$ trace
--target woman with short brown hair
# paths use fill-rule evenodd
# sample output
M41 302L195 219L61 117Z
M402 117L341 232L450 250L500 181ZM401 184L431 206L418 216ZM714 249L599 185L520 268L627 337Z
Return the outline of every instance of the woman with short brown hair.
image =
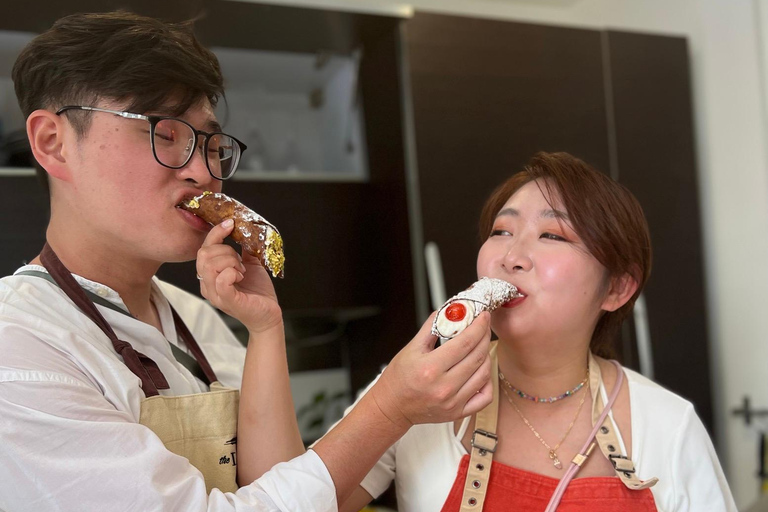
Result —
M501 279L517 287L521 295L491 313L491 326L498 339L491 350L494 370L494 402L480 413L456 422L415 426L383 456L341 511L357 510L396 481L399 512L509 511L680 512L732 511L736 509L711 442L691 403L609 359L615 334L645 285L651 270L650 236L640 205L626 188L567 153L538 153L522 171L505 181L487 200L481 216L480 231L483 242L477 257L477 276Z

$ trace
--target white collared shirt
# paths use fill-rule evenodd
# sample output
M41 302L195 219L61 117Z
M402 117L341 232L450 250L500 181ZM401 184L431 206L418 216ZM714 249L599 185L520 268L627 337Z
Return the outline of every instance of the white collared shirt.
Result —
M143 395L139 380L123 363L106 335L70 301L58 286L40 277L16 275L0 279L0 510L17 511L185 511L333 511L337 509L334 484L322 460L311 450L291 461L277 465L258 480L232 494L215 489L208 495L202 474L184 458L169 452L151 430L138 423ZM163 331L106 307L96 305L120 339L129 340L134 348L156 362L171 387L160 394L173 396L207 391L207 387L174 358L168 341L187 351L177 338L169 301L192 332L219 379L226 386L240 388L245 350L212 307L195 296L154 278L151 295L160 317ZM74 275L80 286L127 310L115 290ZM29 265L17 270L45 271L42 267Z

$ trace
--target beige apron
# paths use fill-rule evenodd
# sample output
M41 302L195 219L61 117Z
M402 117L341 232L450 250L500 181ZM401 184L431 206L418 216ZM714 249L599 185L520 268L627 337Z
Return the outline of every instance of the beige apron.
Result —
M154 361L133 349L128 342L120 340L95 306L94 301L125 314L124 310L101 298L82 289L47 243L41 254L41 261L50 274L29 271L23 273L48 279L58 284L67 295L111 340L115 349L128 367L141 381L146 398L142 400L139 423L151 429L161 440L169 451L187 458L203 475L208 493L215 487L225 492L237 491L236 474L236 437L239 396L239 390L225 388L216 380L216 376L194 338L175 310L171 307L177 332L195 358L190 356L171 343L171 348L177 360L210 386L209 392L177 396L161 396L158 390L170 387Z
M617 369L617 380L605 406L600 391L602 379L600 368L594 356L590 353L589 358L590 387L593 395L592 419L593 429L579 453L575 456L556 489L545 512L555 511L569 483L597 445L613 466L616 474L627 488L640 491L650 488L659 480L655 477L644 481L640 480L636 474L633 462L620 452L618 438L608 415L619 393L624 376L623 370L617 362L611 361ZM497 341L491 345L490 355L492 363L491 381L493 386L493 402L476 414L475 429L472 436L470 458L460 505L461 512L482 512L489 480L493 457L499 441L496 432L498 418L499 392Z
M161 440L169 451L187 458L203 475L208 493L212 488L217 488L224 492L233 492L237 490L236 477L236 435L239 394L238 390L225 388L218 381L211 383L211 392L169 397L158 395L142 400L139 423L151 429Z

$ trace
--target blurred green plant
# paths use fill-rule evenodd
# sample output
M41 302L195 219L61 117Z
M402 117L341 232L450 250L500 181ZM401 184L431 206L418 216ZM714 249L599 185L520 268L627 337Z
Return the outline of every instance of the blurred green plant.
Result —
M317 392L309 403L305 404L298 408L296 413L302 435L305 440L313 441L320 437L324 432L328 428L336 421L342 417L344 410L350 402L347 391L339 391L329 396L326 390L322 390Z

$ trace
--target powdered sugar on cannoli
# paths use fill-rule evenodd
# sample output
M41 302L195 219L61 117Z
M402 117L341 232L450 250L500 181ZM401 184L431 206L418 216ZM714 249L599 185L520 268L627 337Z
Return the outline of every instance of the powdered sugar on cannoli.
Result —
M263 217L233 198L221 193L206 191L200 195L182 202L177 206L202 218L213 225L217 224L228 218L232 218L235 224L231 234L232 238L250 254L260 259L263 265L276 277L283 277L284 262L283 243L282 238L277 228Z
M434 320L431 333L441 338L441 342L453 338L469 326L482 311L492 311L512 299L523 296L514 285L500 279L483 277L468 288L448 300L440 309Z

